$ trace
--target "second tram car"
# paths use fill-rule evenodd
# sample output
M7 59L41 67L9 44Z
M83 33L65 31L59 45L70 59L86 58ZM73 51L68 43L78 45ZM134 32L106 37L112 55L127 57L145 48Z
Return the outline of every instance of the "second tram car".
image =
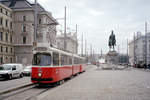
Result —
M77 55L60 50L59 50L55 48L38 47L34 50L33 63L31 78L32 83L40 83L38 84L47 83L61 83L64 79L69 78L80 73L84 72L86 69L85 63L84 60L85 60L84 58Z

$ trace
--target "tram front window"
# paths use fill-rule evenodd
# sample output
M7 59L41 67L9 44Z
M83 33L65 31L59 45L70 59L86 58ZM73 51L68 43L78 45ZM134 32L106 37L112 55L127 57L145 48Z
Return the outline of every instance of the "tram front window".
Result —
M37 54L35 55L34 56L34 62L33 63L34 65L45 66L51 65L51 55L43 54Z

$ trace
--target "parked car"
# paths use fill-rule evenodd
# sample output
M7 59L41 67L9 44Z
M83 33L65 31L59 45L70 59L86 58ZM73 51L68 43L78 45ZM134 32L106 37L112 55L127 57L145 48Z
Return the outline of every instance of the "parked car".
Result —
M31 74L32 66L26 66L23 71L23 74L26 76L30 76Z
M10 64L6 64L0 65L0 78L9 79L21 77L20 78L24 77L23 76L23 65L22 64L12 63Z
M92 63L88 62L87 65L90 65Z

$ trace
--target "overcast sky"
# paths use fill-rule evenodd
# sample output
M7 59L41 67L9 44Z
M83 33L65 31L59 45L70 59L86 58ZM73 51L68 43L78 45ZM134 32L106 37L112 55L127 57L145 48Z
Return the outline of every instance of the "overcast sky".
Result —
M133 35L134 32L141 31L144 35L144 25L146 20L150 26L150 15L149 11L150 7L150 0L38 0L39 3L48 11L52 12L52 15L56 18L63 18L64 16L64 7L66 4L67 8L67 27L71 28L73 30L75 29L75 25L78 24L78 34L79 44L81 41L81 34L83 33L84 37L87 41L89 50L91 43L93 47L95 51L95 52L100 53L101 49L103 50L103 53L107 53L109 51L108 42L109 35L111 34L111 30L114 30L114 32L116 36L117 43L116 50L118 50L118 46L119 44L121 54L122 52L126 53L127 42L127 38L131 39ZM58 20L58 22L62 25L63 25L63 21L62 20Z

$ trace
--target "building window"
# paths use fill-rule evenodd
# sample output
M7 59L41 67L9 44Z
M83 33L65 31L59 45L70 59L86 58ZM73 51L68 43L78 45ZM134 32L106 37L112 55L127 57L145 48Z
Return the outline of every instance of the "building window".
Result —
M1 52L3 52L3 46L1 46Z
M11 54L13 50L12 49L11 47Z
M3 32L0 32L0 40L3 41Z
M3 61L3 57L0 57L0 62L2 65Z
M39 24L41 24L41 19L39 19Z
M12 35L10 35L10 41L12 44Z
M10 29L12 29L12 22L10 22Z
M3 9L1 8L0 7L0 12L3 13Z
M26 21L26 16L23 16L23 21Z
M10 59L10 63L14 62L13 61L12 56Z
M8 33L6 33L6 42L8 42Z
M6 53L8 53L8 47L6 47Z
M6 20L6 28L8 25L8 20Z
M8 63L8 57L5 57L5 62Z
M23 25L23 32L26 32L26 27L27 26Z
M0 25L4 24L3 23L3 18L1 16L0 21Z
M26 44L26 36L23 36L23 44Z
M8 12L6 10L6 15L8 15Z

